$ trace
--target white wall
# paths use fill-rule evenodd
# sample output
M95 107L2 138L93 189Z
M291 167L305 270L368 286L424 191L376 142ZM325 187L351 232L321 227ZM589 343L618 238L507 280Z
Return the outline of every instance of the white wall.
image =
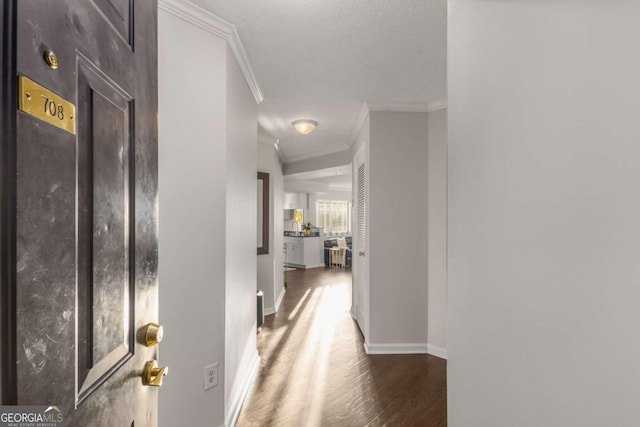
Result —
M343 151L337 152L325 155L286 163L284 167L284 174L288 175L331 168L338 166L350 165L352 155L351 150L345 150Z
M357 320L365 337L367 349L370 353L429 353L446 358L446 300L447 296L446 265L447 111L441 110L428 113L420 113L371 111L364 121L352 146L353 158L363 148L369 165L368 173L367 236L365 272L359 272L358 258L354 258L354 283L353 298ZM354 160L353 200L357 197L356 165ZM357 233L354 232L354 251L357 251ZM359 274L366 279L362 282L357 279ZM352 226L356 229L355 218Z
M256 249L257 227L256 223L257 199L257 153L256 149L257 133L257 105L231 50L227 48L227 126L228 140L226 154L226 177L227 181L226 204L227 223L226 234L226 305L225 342L225 410L228 422L230 413L236 410L252 366L257 361L256 338L256 324L257 260Z
M225 175L226 171L226 70L218 64L226 62L226 43L219 38L160 9L159 16L159 212L160 219L159 275L160 287L160 322L166 330L159 351L159 363L171 367L160 391L159 425L169 427L180 425L221 425L224 420L224 389L225 257L226 213L224 208L226 201ZM203 367L214 362L220 363L220 384L206 393L203 389ZM185 69L190 73L186 79Z
M272 144L259 142L257 146L258 160L258 172L269 172L269 196L270 200L269 237L269 254L257 255L257 286L264 294L265 313L273 314L277 309L276 303L284 290L283 265L283 182L282 166L277 152Z
M274 269L274 295L276 299L274 309L276 312L284 294L285 290L284 285L284 274L283 270L284 260L284 252L283 254L284 242L283 211L282 207L284 195L284 185L282 171L282 165L279 160L279 157L275 154L278 161L278 167L274 167L274 178L273 189L274 197L272 205L273 209L274 239L273 237Z
M500 1L449 0L449 134L448 287L449 317L448 340L448 420L452 427L549 426L640 426L640 368L640 327L640 191L640 151L638 123L640 112L640 25L640 2L628 0Z
M171 372L160 393L160 426L230 424L239 410L243 395L258 361L256 346L256 177L257 105L232 52L223 39L160 8L159 15L159 114L161 250L160 322L165 326L165 338L160 347L160 362L169 366ZM204 365L219 362L219 385L205 392L203 388Z
M428 141L427 164L428 181L427 192L428 261L427 265L428 275L428 342L431 352L440 356L446 356L446 297L447 293L446 270L446 240L447 166L447 111L445 109L428 113Z
M424 215L427 209L427 113L372 112L370 114L369 173L369 237L370 340L368 346L407 344L427 346L427 222Z

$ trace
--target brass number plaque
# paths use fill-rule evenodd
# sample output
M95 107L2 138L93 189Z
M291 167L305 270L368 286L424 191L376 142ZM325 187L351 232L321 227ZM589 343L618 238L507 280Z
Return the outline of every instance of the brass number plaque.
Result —
M71 103L35 82L24 76L19 76L19 110L64 130L72 134L76 135L76 117L75 106Z

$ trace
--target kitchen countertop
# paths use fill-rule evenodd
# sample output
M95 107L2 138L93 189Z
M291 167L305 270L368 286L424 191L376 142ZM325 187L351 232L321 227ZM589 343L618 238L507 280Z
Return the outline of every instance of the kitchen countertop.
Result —
M286 231L284 235L286 237L291 237L306 238L321 237L318 235L305 236L304 234L300 235L295 235L289 234L288 235ZM291 233L295 233L297 232L293 232Z

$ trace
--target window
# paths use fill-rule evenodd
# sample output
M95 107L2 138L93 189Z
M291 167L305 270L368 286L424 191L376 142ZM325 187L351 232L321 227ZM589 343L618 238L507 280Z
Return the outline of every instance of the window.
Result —
M351 217L350 213L351 209L350 202L346 201L338 201L318 200L316 203L316 220L317 226L323 228L325 233L349 233L351 229Z

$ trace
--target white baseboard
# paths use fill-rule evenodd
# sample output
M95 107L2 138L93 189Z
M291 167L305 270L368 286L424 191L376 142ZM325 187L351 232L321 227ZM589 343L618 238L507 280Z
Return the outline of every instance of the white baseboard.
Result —
M275 312L277 312L280 306L286 291L286 288L283 286L275 302Z
M446 359L446 349L428 344L420 343L377 344L364 342L364 346L366 354L429 354L441 358Z
M286 291L286 288L283 287L278 297L275 302L275 307L269 307L265 308L264 313L265 316L271 315L275 314L278 310L281 304L283 298Z
M241 409L255 378L260 364L260 358L256 350L246 371L247 373L244 379L242 379L241 388L235 401L231 402L230 409L225 420L225 427L234 427L237 422Z
M305 266L305 269L322 268L320 267L324 268L325 266L325 264L323 263L321 264L313 265L309 265Z
M369 343L365 342L364 347L367 354L427 354L427 344L415 343L411 344L407 343L381 344Z
M436 357L438 357L447 360L447 352L446 348L444 348L430 344L427 344L427 353Z

